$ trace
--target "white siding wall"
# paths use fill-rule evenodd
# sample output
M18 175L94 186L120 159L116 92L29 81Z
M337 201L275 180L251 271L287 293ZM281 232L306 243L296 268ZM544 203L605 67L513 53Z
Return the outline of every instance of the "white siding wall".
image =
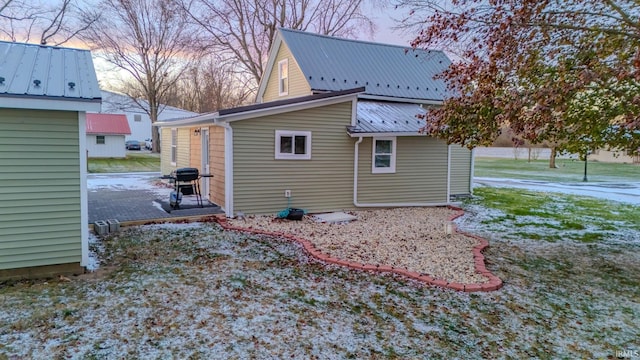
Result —
M125 142L125 135L105 135L105 144L97 144L96 139L97 135L87 135L86 139L88 154L90 158L110 157L117 158L122 158L126 157Z

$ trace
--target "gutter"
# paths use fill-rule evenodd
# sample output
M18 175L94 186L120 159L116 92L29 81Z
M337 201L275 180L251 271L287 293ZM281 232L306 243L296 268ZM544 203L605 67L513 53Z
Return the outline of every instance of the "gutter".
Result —
M443 206L447 206L451 204L448 198L446 202L440 203L421 203L423 202L410 203L362 203L358 201L358 184L359 152L359 144L363 141L363 137L359 136L355 144L354 153L354 173L353 196L353 204L357 207L373 208L380 207L424 207Z

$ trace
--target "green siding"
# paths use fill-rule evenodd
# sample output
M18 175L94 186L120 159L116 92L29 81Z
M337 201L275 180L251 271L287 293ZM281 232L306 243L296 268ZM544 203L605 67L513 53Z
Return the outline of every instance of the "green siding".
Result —
M471 194L470 188L471 176L471 172L472 152L468 149L455 144L451 146L451 182L450 195L467 195Z
M311 95L311 89L305 77L286 44L282 42L277 54L272 71L268 76L263 98L263 102L278 100L308 95ZM287 95L279 96L279 74L278 63L287 58L289 70L289 87Z
M0 269L6 269L72 263L79 263L81 259L81 228L87 224L81 224L80 201L80 170L78 112L0 109Z
M397 137L396 173L386 174L372 174L372 138L365 138L359 147L358 202L374 204L381 203L444 203L448 201L447 194L447 164L448 152L446 143L430 137L418 136L410 137Z
M275 213L287 207L287 199L283 196L286 189L292 190L291 206L305 209L312 212L318 212L352 208L353 180L353 157L354 141L346 133L346 126L350 125L351 118L352 102L342 103L255 119L232 122L234 134L234 209L248 214ZM275 160L275 130L312 131L311 160Z

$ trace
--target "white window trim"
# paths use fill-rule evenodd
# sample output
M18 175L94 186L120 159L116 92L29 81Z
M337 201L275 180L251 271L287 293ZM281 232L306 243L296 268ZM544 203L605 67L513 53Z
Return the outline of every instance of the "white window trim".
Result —
M396 171L396 157L397 153L396 149L397 137L372 137L372 174L395 173ZM390 167L375 167L376 145L376 141L383 140L392 141L392 151L391 156Z
M275 140L274 144L275 152L275 159L282 160L311 160L311 151L312 133L309 131L298 131L276 130L275 133ZM284 136L291 137L300 136L304 136L308 139L305 143L306 147L305 150L305 154L288 154L280 152L280 139ZM292 149L295 149L295 143L292 144Z
M178 132L177 128L172 128L170 129L171 133L171 143L170 158L171 156L170 162L172 166L176 166L177 162L177 158L178 156L177 152ZM175 130L176 137L174 138L173 134ZM175 154L175 159L173 156L174 152ZM175 138L175 142L174 144L174 140ZM175 148L175 153L174 151Z
M278 62L278 84L279 96L284 96L288 95L288 88L289 88L288 84L289 76L288 59L285 59ZM286 64L287 72L287 77L283 79L282 74L282 64ZM282 84L284 79L287 83L287 88L284 92Z
M106 145L106 136L102 135L96 135L96 145ZM99 138L101 137L103 141L104 142L99 142L98 139Z

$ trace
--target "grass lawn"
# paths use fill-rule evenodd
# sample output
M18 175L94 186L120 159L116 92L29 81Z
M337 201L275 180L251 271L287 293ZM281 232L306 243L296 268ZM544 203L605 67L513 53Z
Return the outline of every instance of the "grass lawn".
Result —
M584 173L584 162L567 159L557 159L556 164L558 168L554 169L549 168L548 164L548 160L537 160L529 162L525 159L520 160L492 158L475 158L475 176L483 177L525 179L540 180L558 182L582 182ZM640 165L634 164L621 164L597 162L588 162L587 167L588 180L591 182L609 182L640 181Z
M152 153L132 153L130 151L124 159L118 158L88 158L88 173L114 173L137 172L156 172L160 171L160 154Z
M559 195L565 214L555 220L552 201L502 189L478 189L477 198L465 204L467 214L458 222L461 228L486 237L492 246L486 250L488 268L503 279L506 285L497 292L468 294L423 286L392 275L375 275L324 265L310 260L297 245L276 239L222 231L216 224L153 225L126 229L123 233L89 244L100 260L102 271L74 281L37 281L0 285L0 358L285 358L308 359L519 358L564 359L587 358L615 358L618 351L640 351L640 285L640 228L631 214L639 208L614 209L606 202ZM591 240L561 235L582 224L589 231L593 218L590 211L608 212L607 220L592 226L600 229L611 223L617 227ZM542 239L511 235L521 230L509 216L520 212L531 221L529 233L560 235ZM503 215L502 221L485 221Z

